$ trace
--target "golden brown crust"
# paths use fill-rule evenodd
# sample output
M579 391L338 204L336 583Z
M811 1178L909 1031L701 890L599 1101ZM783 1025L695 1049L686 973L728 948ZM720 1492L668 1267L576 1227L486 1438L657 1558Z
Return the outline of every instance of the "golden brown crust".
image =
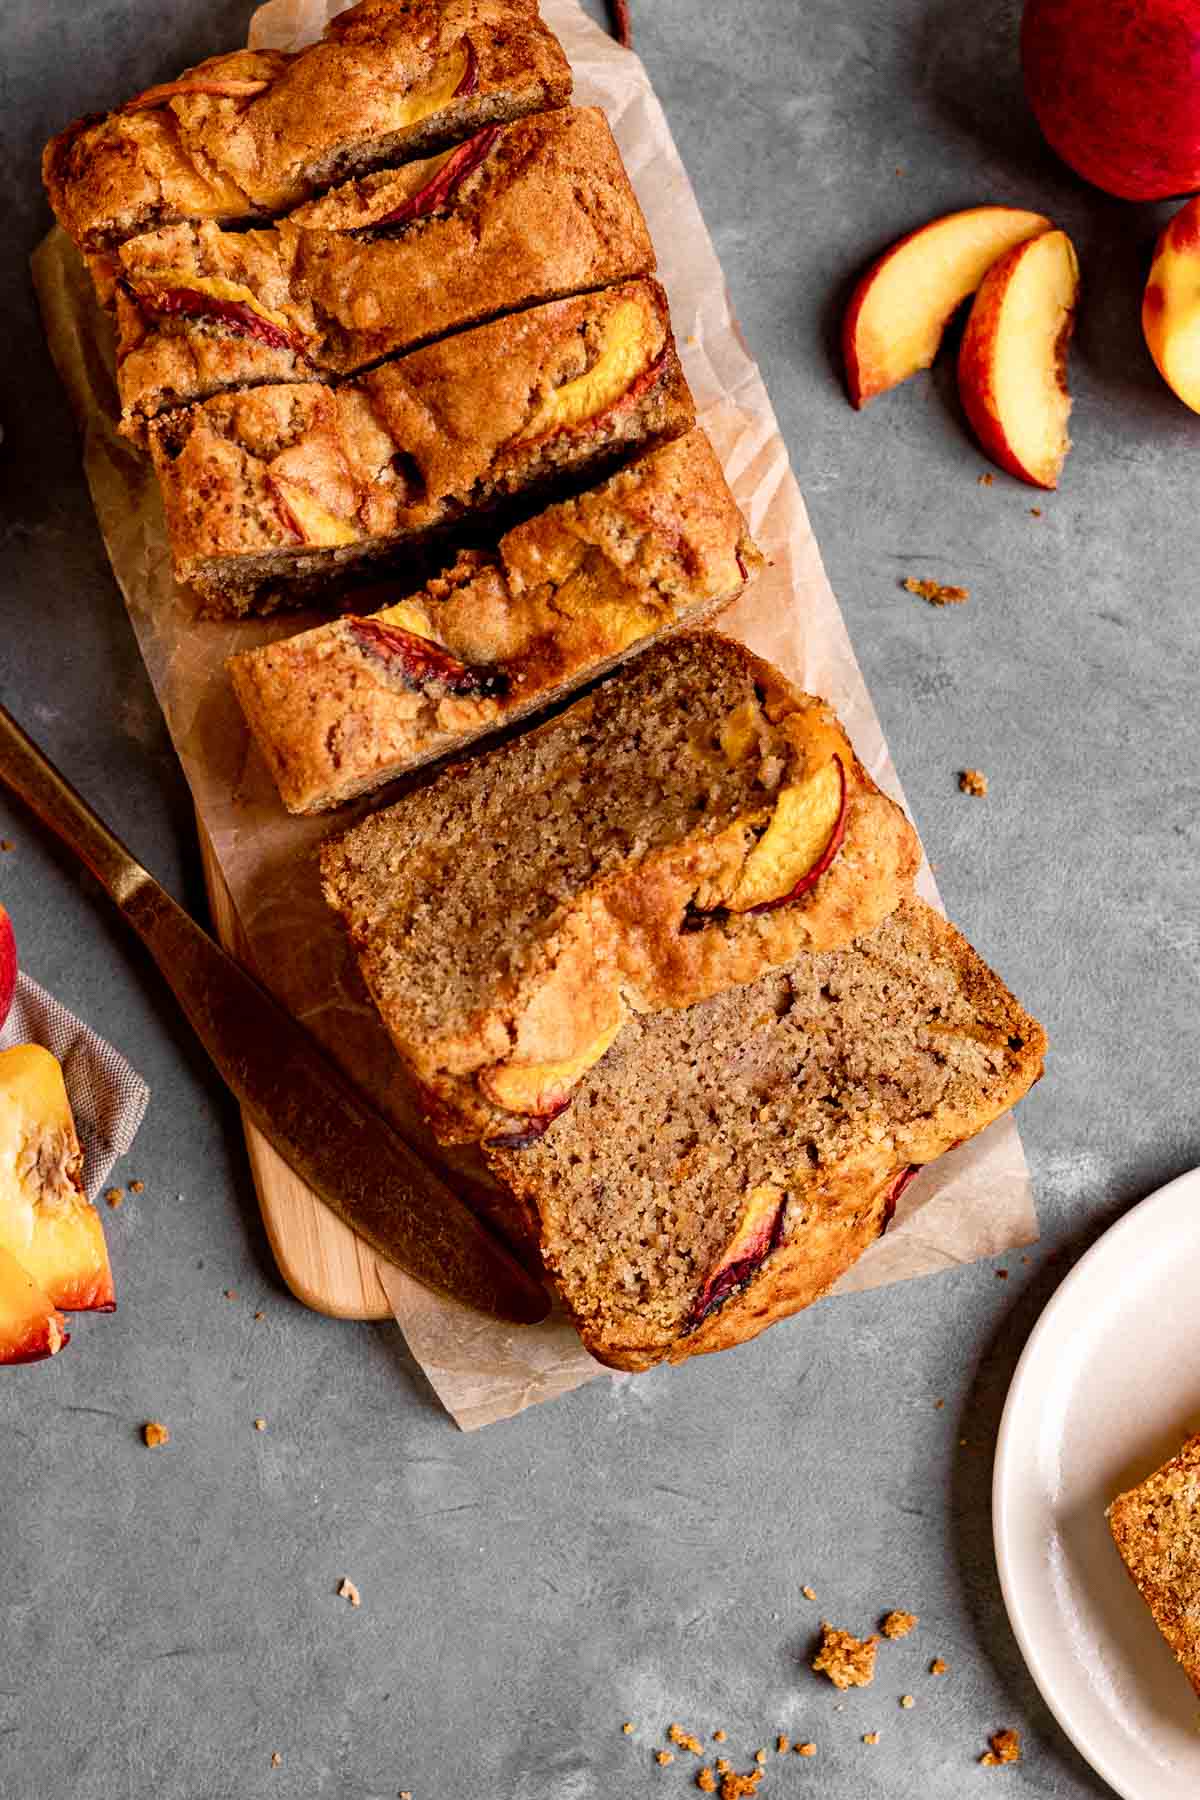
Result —
M1198 1433L1184 1443L1178 1454L1136 1487L1115 1498L1107 1513L1113 1539L1131 1577L1196 1692L1200 1695L1200 1437Z
M134 234L182 219L235 219L281 212L347 175L431 152L486 125L564 104L570 95L571 74L556 40L539 19L536 0L366 0L334 18L320 42L298 53L241 50L211 58L110 114L80 119L46 145L43 176L54 212L82 250L109 249Z
M264 610L289 583L296 590L502 503L516 494L531 498L565 474L580 475L688 429L695 415L671 335L665 295L656 282L644 280L527 310L411 353L335 389L315 384L272 385L224 395L155 420L149 439L164 502L176 577L198 590L210 614Z
M954 928L920 900L909 897L874 933L834 956L798 960L778 975L713 1001L709 1024L701 1007L626 1034L580 1085L571 1106L537 1143L522 1149L485 1148L493 1171L542 1217L542 1255L591 1354L612 1367L636 1371L743 1343L822 1296L886 1228L899 1177L978 1133L1017 1102L1042 1072L1046 1035ZM660 1316L650 1290L613 1325L571 1282L563 1283L559 1266L600 1174L582 1151L601 1129L613 1145L655 1132L658 1070L678 1067L681 1035L691 1043L721 1040L716 1055L729 1075L743 1062L752 1070L772 1068L771 1043L801 1029L822 1041L841 1041L830 1053L831 1087L856 1082L879 1089L830 1160L818 1144L804 1142L803 1110L794 1113L801 1140L784 1134L796 1102L791 1076L778 1088L751 1074L756 1107L750 1111L736 1082L706 1089L708 1143L721 1148L700 1188L712 1202L761 1180L764 1159L787 1204L781 1233L755 1269L695 1326ZM895 1018L876 1031L850 1011L856 958L877 965ZM934 1070L921 1080L903 1069L908 1052L896 1050L896 1031L909 1032L914 1044L933 1045L933 1060L956 1047L962 1066L938 1088ZM647 1208L679 1201L692 1176L663 1150L662 1194L647 1193ZM645 1160L632 1158L625 1178L633 1189L646 1180ZM792 1000L764 991L776 980L791 982ZM831 990L828 1007L812 998L818 981ZM796 1004L812 1009L798 1024L791 1011ZM680 1087L673 1106L695 1098ZM722 1262L720 1239L708 1251Z
M868 931L894 909L914 879L920 854L916 836L901 810L874 786L826 703L798 692L776 670L730 639L684 632L649 651L599 694L460 772L452 766L433 784L325 846L322 857L327 897L348 925L368 985L399 1052L422 1085L431 1123L443 1141L466 1141L513 1131L515 1122L488 1091L497 1065L558 1065L582 1055L612 1019L628 1012L683 1007L757 975L803 950L833 949ZM759 769L772 786L747 788L757 796L723 828L707 812L651 849L643 839L640 850L593 874L580 890L561 893L550 917L521 944L520 960L506 971L476 971L477 999L414 1009L412 993L397 1001L394 980L408 897L375 893L365 916L359 900L377 857L408 857L406 878L416 896L420 882L451 878L440 866L450 829L463 829L469 804L471 833L496 831L537 768L548 771L560 755L574 782L577 738L588 744L584 757L602 763L618 717L624 739L638 741L642 699L692 666L736 672L753 712L751 748L696 749L696 781L702 785L711 757L729 768ZM845 774L844 840L826 871L795 900L752 912L728 912L717 896L732 893L782 788L837 758ZM700 717L692 729L707 742L730 722ZM430 840L430 868L399 845ZM598 738L592 717L599 703L608 721Z
M610 129L599 108L568 109L524 120L499 130L480 161L431 215L379 233L374 220L424 190L444 164L436 159L351 185L265 231L225 232L210 223L174 225L123 244L117 310L119 381L125 432L138 436L148 418L236 385L345 376L388 356L493 316L653 272L654 250ZM202 313L165 313L182 295ZM231 297L241 316L213 305ZM356 203L369 190L373 204L362 211Z
M386 628L422 629L479 679L478 693L453 693L431 676L423 690L387 650L387 635L375 639L346 617L289 639L234 655L227 664L239 701L289 811L315 812L362 793L559 697L670 628L691 624L732 602L760 561L707 438L698 430L643 457L585 495L553 507L504 536L495 556L471 551L418 594L372 618Z

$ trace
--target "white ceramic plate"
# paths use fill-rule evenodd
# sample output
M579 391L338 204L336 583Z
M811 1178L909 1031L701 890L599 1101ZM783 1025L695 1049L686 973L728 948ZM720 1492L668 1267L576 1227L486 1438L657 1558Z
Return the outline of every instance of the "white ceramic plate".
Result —
M1110 1540L1104 1509L1116 1494L1142 1480L1200 1427L1200 1169L1174 1181L1134 1208L1093 1246L1055 1293L1031 1336L1014 1375L999 1434L993 1488L995 1546L1005 1603L1023 1655L1048 1706L1086 1759L1127 1800L1197 1800L1200 1795L1200 1702L1161 1637Z

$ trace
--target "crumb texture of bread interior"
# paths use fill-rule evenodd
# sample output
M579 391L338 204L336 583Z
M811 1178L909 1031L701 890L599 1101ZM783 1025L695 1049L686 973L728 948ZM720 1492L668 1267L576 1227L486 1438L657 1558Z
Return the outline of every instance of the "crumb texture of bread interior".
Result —
M453 1089L490 1064L514 1060L523 1067L557 1066L582 1056L630 1011L685 1005L779 963L818 935L845 943L896 905L916 873L916 839L902 813L868 781L825 703L801 694L743 646L713 633L688 631L662 641L549 724L473 763L459 766L324 847L325 893L347 926L369 988L411 1071L460 1114L456 1122L432 1116L440 1135L487 1136L497 1115ZM845 841L826 872L802 898L734 915L724 908L785 797L813 772L829 774L838 759L846 770Z
M861 1253L886 1222L885 1193L897 1170L932 1160L1006 1111L1041 1073L1045 1034L947 921L913 897L871 934L844 951L807 957L692 1009L635 1019L576 1091L572 1105L531 1146L488 1153L495 1171L535 1208L540 1220L542 1255L590 1351L608 1363L634 1369L739 1342L818 1297ZM748 1238L746 1218L766 1200L774 1215ZM714 1286L713 1276L729 1266L743 1281ZM724 1294L705 1314L705 1295Z
M1200 1433L1188 1438L1178 1454L1136 1487L1119 1496L1109 1508L1108 1519L1112 1536L1128 1571L1194 1689L1200 1695Z

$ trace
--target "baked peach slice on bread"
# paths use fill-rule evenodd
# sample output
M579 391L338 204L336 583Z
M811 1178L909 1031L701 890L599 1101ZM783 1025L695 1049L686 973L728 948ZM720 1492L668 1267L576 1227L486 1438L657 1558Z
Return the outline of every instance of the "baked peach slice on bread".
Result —
M47 1050L31 1043L0 1052L0 1248L16 1260L53 1306L69 1310L112 1310L115 1302L111 1270L99 1214L87 1200L81 1185L82 1156L59 1063Z
M1191 410L1200 411L1200 196L1178 211L1159 237L1143 300L1142 321L1145 340L1158 370L1171 389Z
M898 240L869 267L854 289L843 323L843 346L850 399L856 409L933 363L949 320L963 301L976 292L992 264L1016 246L1051 229L1051 220L1037 213L1003 206L983 206L945 215Z
M960 396L969 421L985 453L1001 468L1036 487L1055 489L1070 445L1067 424L1071 404L1066 377L1067 354L1074 324L1079 286L1079 268L1073 245L1065 233L1054 229L1015 247L990 268L975 299L960 348L958 378Z

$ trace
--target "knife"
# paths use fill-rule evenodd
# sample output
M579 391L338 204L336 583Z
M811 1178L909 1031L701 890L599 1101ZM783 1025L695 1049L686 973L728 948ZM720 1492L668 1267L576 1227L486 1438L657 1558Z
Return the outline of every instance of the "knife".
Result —
M311 1036L170 897L0 706L0 781L17 794L91 871L146 946L216 1068L255 1125L302 1180L374 1249L426 1286L500 1319L535 1324L550 1311L544 1291L453 1192L323 1053Z

